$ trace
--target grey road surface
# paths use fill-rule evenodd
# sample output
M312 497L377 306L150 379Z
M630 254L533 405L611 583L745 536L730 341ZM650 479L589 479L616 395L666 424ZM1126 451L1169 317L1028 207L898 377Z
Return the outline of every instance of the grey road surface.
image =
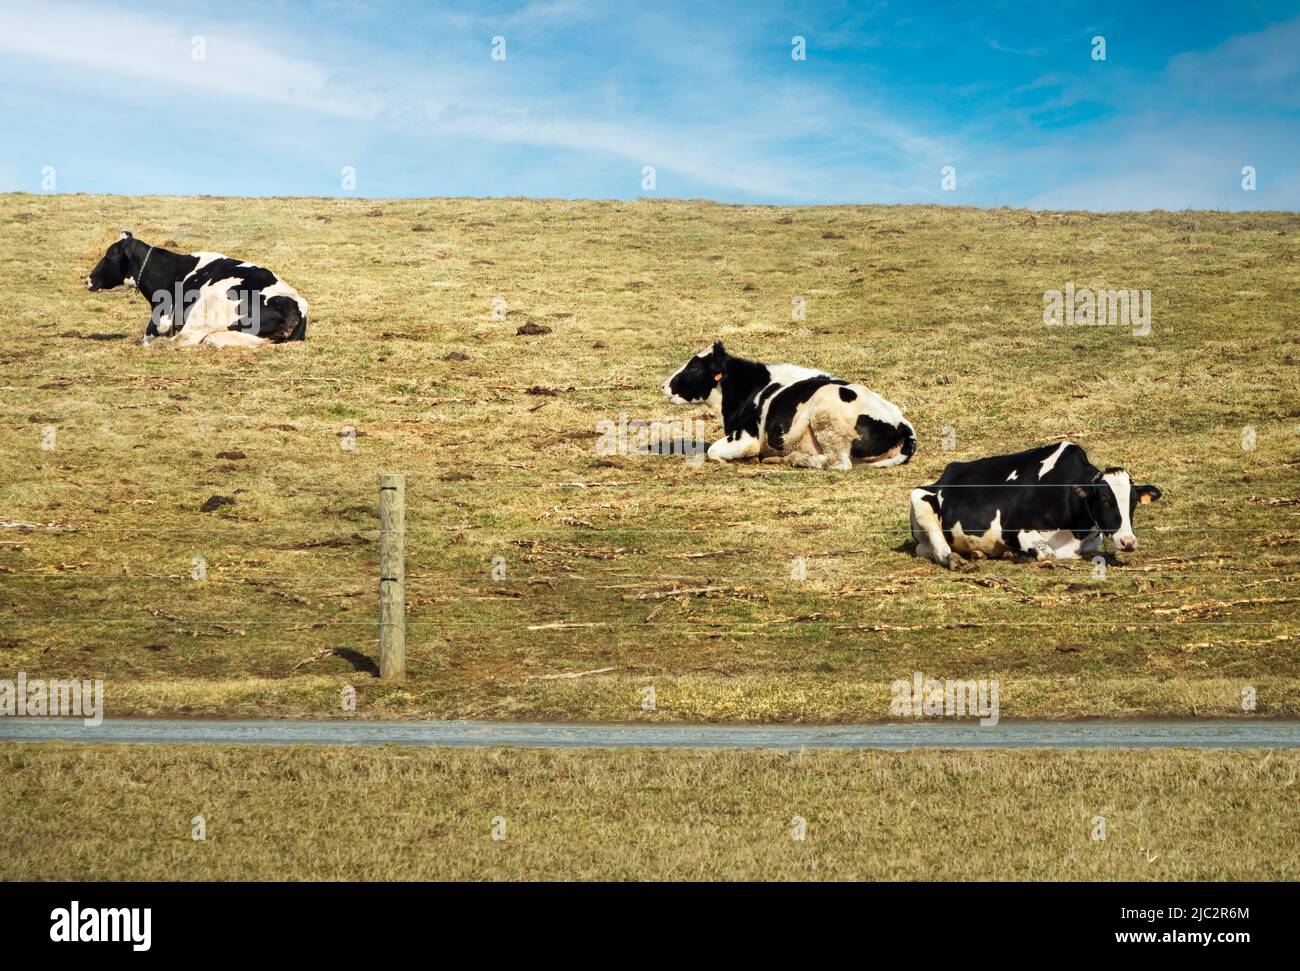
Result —
M1026 722L1007 721L985 728L974 722L927 722L829 726L795 725L601 724L452 721L395 722L352 720L314 721L134 720L106 720L97 727L84 726L81 720L0 716L0 741L66 741L96 743L141 743L371 745L466 747L618 748L639 747L706 749L719 748L815 749L955 749L1256 748L1300 748L1300 722L1257 720Z

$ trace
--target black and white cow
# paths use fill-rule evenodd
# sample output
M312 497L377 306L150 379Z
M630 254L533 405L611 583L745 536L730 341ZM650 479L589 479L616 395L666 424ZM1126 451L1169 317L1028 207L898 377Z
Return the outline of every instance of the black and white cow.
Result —
M1112 537L1117 551L1132 551L1138 546L1132 523L1135 505L1159 500L1162 491L1154 485L1135 485L1127 471L1121 468L1097 469L1080 446L1065 441L1009 455L948 464L937 482L911 491L911 533L917 542L916 555L951 568L958 566L958 554L975 559L1009 554L1043 558L1069 559L1098 552L1106 537Z
M810 468L850 469L854 459L878 468L906 463L916 450L915 434L898 407L861 385L852 384L816 370L787 364L769 365L732 356L719 341L693 357L664 382L660 390L675 404L705 402L723 423L725 434L708 448L708 457L719 462L754 457Z
M176 346L254 347L306 338L308 303L269 270L214 253L179 254L141 242L125 231L110 247L85 280L88 291L110 290L124 283L132 284L151 303L152 313L143 338L143 344L158 336L171 335Z

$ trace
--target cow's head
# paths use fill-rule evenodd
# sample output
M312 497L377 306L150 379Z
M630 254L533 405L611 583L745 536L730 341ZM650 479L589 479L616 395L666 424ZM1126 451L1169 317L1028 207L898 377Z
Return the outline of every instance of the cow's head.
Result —
M662 384L661 389L673 404L684 404L707 401L726 375L728 355L721 341L717 341L710 347L700 352L691 358Z
M1162 494L1160 489L1154 485L1135 485L1129 473L1121 468L1110 468L1098 473L1091 483L1075 486L1075 491L1085 502L1092 520L1104 535L1112 538L1117 551L1134 551L1138 544L1133 525L1133 513L1138 503L1146 504L1158 500Z
M112 244L101 259L91 271L85 282L87 290L93 292L112 289L122 284L131 277L132 271L129 256L131 243L133 239L131 232L123 232L117 241Z

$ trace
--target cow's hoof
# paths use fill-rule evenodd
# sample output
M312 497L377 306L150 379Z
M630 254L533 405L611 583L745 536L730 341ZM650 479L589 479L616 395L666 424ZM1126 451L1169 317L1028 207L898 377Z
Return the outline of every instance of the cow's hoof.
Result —
M949 553L945 564L948 570L960 571L967 568L967 564L957 552L954 551Z

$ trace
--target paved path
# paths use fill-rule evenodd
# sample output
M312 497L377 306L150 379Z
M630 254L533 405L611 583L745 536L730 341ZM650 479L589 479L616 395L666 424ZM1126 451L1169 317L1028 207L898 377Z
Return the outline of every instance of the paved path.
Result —
M468 747L623 748L628 747L822 749L1006 748L1096 749L1105 748L1300 748L1300 722L1257 720L1157 722L1117 721L1053 722L1005 722L985 728L976 723L942 721L840 726L780 725L587 724L444 721L405 722L343 721L106 720L100 727L85 727L80 720L0 716L0 741L70 741L100 743L147 743L377 745Z

